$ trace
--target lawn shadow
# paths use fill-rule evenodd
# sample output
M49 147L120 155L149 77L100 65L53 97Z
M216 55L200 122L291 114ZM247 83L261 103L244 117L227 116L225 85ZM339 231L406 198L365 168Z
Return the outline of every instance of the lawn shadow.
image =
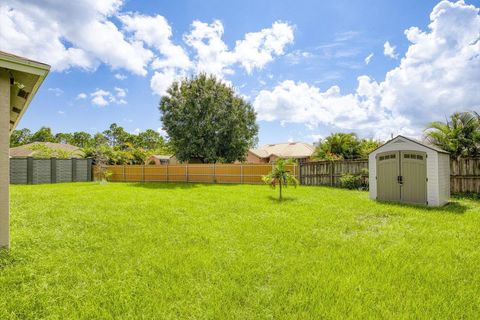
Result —
M277 199L279 198L275 196L268 196L268 199L273 202L278 203L290 202L293 201L297 200L297 198L289 197L283 197L283 199L281 200Z
M13 266L17 264L22 260L17 257L18 256L13 255L11 251L7 249L3 248L0 248L0 271L2 271L7 268Z
M469 207L457 201L450 201L445 205L441 207L430 207L425 205L417 204L412 204L396 202L382 201L377 200L379 203L389 205L407 208L422 209L429 211L441 212L457 214L464 214Z

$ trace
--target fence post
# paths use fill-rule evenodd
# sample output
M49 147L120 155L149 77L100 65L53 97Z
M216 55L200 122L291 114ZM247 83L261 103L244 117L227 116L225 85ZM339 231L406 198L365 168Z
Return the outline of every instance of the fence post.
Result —
M87 181L93 181L92 177L92 173L93 167L92 169L93 159L91 158L87 158Z
M213 165L213 183L216 183L216 167L214 162Z
M142 182L145 182L145 164L143 164L142 167Z
M189 181L189 177L188 166L188 162L186 165L186 180L187 184Z
M167 162L166 169L166 181L169 182L169 165Z
M124 163L123 168L123 179L125 183L126 181L126 166Z
M52 183L56 183L57 169L57 164L56 159L57 158L53 157L51 158L50 159L50 167L51 177L50 182Z
M241 174L240 172L241 184L244 184L244 180L243 169L243 163L241 163L240 166Z
M333 161L330 161L330 174L331 178L330 181L331 179L330 185L333 186L334 186L334 166Z
M77 160L76 158L72 158L71 161L72 167L72 171L71 178L72 182L75 182L77 179L76 175L77 171L76 173L77 169L76 171L77 165Z
M33 184L33 169L34 161L33 157L27 157L27 184Z

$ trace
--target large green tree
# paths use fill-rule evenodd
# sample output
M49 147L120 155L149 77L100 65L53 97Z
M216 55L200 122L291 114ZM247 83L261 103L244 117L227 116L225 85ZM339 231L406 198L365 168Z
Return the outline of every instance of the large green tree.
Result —
M108 142L109 145L113 147L120 147L131 140L131 134L124 130L124 128L120 126L115 123L114 123L110 125L109 129L105 130L103 133Z
M444 123L439 121L430 123L425 130L425 135L431 143L449 152L452 157L475 157L480 156L480 118L478 113L474 112L455 112Z
M200 74L192 78L174 82L160 101L161 120L168 135L176 156L180 161L201 162L205 163L242 161L246 159L248 149L254 146L257 141L258 127L256 123L256 114L252 106L241 97L229 86L211 75Z
M41 127L40 129L33 134L31 138L31 142L56 142L55 136L52 133L51 128L47 127Z
M88 133L86 132L80 131L78 132L74 132L72 135L71 144L81 148L85 148L90 146L93 144L93 140L92 136Z
M23 129L13 131L10 136L10 147L14 147L30 143L31 141L32 135L31 131L27 128L23 128Z

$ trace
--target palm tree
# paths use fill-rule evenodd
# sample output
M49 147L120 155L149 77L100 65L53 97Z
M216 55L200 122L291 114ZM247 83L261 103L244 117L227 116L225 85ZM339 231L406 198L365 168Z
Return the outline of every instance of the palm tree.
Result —
M430 123L425 130L425 134L429 142L451 153L451 157L458 157L462 156L469 157L474 157L480 155L480 118L478 113L474 112L456 112L449 117L451 118L444 123L439 121Z
M286 168L286 165L291 164L292 162L281 159L276 162L274 167L272 171L267 175L263 176L262 179L264 183L269 184L274 190L277 184L279 187L279 200L282 201L282 187L286 187L290 184L296 187L299 183L296 177L289 172Z

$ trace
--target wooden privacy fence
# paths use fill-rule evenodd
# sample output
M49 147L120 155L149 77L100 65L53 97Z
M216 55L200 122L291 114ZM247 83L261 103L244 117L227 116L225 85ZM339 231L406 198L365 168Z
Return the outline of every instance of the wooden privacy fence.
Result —
M141 182L183 182L206 183L222 183L245 184L261 184L263 175L270 173L273 167L271 164L177 164L173 165L119 165L107 166L106 169L112 173L108 181ZM298 166L293 164L286 166L289 171L298 177Z
M348 173L353 174L360 174L364 180L368 183L368 160L338 160L336 161L325 161L309 162L301 164L300 169L300 181L302 185L317 185L340 186L340 177L343 175Z
M368 183L368 172L364 171L368 168L368 160L338 160L334 161L322 161L305 163L300 165L300 180L302 185L317 185L340 186L340 177L344 174L348 173L353 174L361 174L365 182ZM480 193L480 158L461 158L459 159L451 159L450 164L450 185L451 193Z
M82 159L65 159L49 158L43 159L28 157L26 158L10 158L10 183L15 184L41 184L48 183L71 182L92 181L92 158Z
M450 160L450 175L451 173L450 183L451 193L480 193L480 158L459 158L461 159Z

